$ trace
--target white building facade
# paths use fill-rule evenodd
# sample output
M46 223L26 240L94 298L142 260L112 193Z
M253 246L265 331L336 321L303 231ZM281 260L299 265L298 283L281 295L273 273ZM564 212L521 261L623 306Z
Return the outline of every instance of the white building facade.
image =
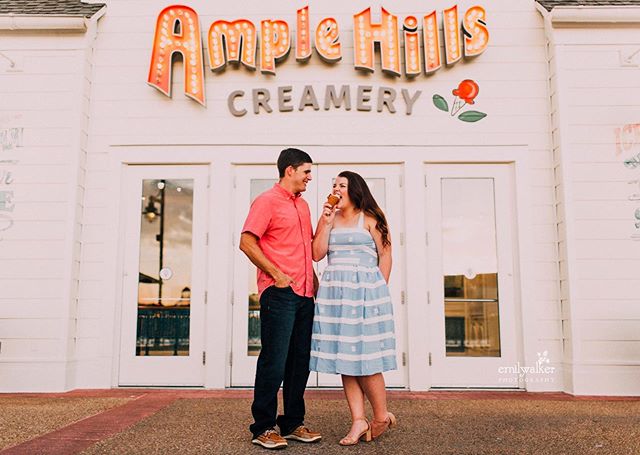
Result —
M397 332L398 370L386 375L388 387L418 391L444 388L561 391L579 395L640 395L640 298L637 293L640 246L640 2L563 1L420 2L409 0L387 5L361 1L240 4L198 1L182 4L111 0L98 4L38 1L27 9L0 0L0 366L0 391L45 391L132 386L251 387L260 346L255 269L238 249L238 235L252 199L277 180L275 161L280 150L291 145L307 151L314 159L313 180L305 195L315 220L338 172L347 169L362 173L388 217L394 246L391 284ZM309 387L337 387L338 377L311 374Z

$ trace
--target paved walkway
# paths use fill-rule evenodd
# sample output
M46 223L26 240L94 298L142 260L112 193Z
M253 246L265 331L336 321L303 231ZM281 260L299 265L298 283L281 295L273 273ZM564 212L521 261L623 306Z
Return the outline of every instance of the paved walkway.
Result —
M561 393L487 392L389 392L389 408L398 416L399 426L374 442L347 448L339 447L336 442L348 431L348 411L340 391L311 391L307 392L307 425L323 432L323 440L316 444L290 443L287 454L468 454L640 454L640 398L592 397L574 397ZM250 410L251 392L243 390L208 391L192 390L113 389L93 391L80 390L62 394L0 394L0 454L78 454L263 454L271 452L251 444L247 426L251 420Z

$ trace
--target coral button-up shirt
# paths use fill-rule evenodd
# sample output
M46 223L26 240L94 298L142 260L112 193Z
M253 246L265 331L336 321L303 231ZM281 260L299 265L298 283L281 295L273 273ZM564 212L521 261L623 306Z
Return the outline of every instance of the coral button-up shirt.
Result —
M314 287L311 246L313 234L309 206L300 194L295 195L276 183L272 188L259 195L252 204L243 228L242 232L250 232L259 238L258 244L265 256L284 273L291 277L295 281L290 285L295 293L304 297L314 297ZM258 268L257 278L258 290L260 294L268 287L274 284L275 280L268 274Z

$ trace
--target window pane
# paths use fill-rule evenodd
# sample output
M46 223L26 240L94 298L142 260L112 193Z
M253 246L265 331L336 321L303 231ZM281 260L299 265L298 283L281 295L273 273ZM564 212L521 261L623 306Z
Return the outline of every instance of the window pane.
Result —
M489 299L497 299L497 273L476 274L475 278L471 279L463 275L451 275L445 276L445 298Z
M257 285L257 269L253 264L249 262L248 287L249 291L248 300L248 334L247 355L252 356L259 356L261 348L260 327L260 306ZM250 204L259 195L263 192L271 188L277 181L277 179L252 179L250 183Z
M385 178L364 178L374 198L382 210L385 211L386 207L386 201Z
M171 356L189 356L189 337L192 249L193 185L193 180L167 180L143 180L142 185L139 282L138 289L138 315L136 355Z
M442 225L445 309L445 338L447 356L500 356L498 277L495 214L494 181L489 178L442 178Z
M446 356L486 357L500 357L500 341L498 307L498 302L455 302L445 301L445 322Z

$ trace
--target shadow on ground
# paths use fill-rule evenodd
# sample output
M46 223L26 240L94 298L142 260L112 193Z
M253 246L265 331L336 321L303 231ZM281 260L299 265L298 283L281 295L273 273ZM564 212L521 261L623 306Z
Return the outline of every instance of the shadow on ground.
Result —
M307 426L323 433L323 440L317 444L290 443L286 451L270 451L251 444L247 427L251 421L249 399L180 399L168 407L112 438L101 442L87 450L83 454L262 454L274 452L290 454L412 454L600 454L633 455L640 454L640 402L489 400L392 400L388 407L397 415L399 425L378 440L353 447L340 447L336 442L349 430L348 412L344 401L307 399Z

